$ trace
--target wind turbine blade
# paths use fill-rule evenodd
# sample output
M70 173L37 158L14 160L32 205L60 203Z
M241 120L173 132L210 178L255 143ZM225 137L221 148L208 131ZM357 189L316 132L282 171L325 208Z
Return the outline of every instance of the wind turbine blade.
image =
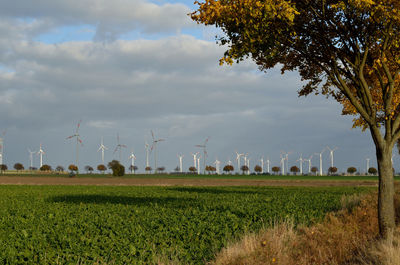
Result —
M153 141L155 140L154 134L152 130L151 129L151 133Z
M70 139L76 136L74 135L68 137L65 139Z
M127 148L127 146L125 145L119 145L122 147Z

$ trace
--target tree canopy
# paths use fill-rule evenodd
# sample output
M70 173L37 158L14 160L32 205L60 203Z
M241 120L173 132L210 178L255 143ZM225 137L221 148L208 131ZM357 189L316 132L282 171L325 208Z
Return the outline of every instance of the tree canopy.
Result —
M371 0L206 0L197 3L199 7L190 17L199 23L216 26L222 30L223 34L217 38L217 43L228 46L219 64L238 62L251 57L263 72L278 65L283 73L289 71L297 71L305 83L298 91L300 96L321 93L342 103L344 115L355 115L353 127L361 126L365 131L368 127L375 145L379 172L378 214L380 234L386 238L395 227L394 196L394 183L391 158L393 146L400 137L400 0L375 1Z
M400 136L399 126L400 122L399 110L400 96L399 89L400 39L398 34L400 26L400 1L394 0L377 2L370 0L330 1L300 0L289 1L283 0L268 0L264 1L252 0L207 0L202 3L197 2L200 8L191 15L192 19L206 25L214 25L222 29L224 35L218 37L218 43L229 46L219 63L233 64L251 56L262 71L281 65L282 72L296 70L307 83L299 91L299 95L307 95L311 93L321 93L332 96L343 105L343 114L359 115L353 126L376 127L386 124L389 119L388 127L394 139Z

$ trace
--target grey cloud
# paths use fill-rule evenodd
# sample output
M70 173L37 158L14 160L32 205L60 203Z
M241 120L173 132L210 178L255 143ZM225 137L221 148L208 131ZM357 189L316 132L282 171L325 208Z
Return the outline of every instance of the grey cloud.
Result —
M0 1L0 16L4 18L13 19L20 19L20 23L24 22L27 37L45 33L54 30L58 27L75 25L76 26L91 25L97 28L94 39L101 41L115 40L122 34L137 30L146 34L153 34L163 32L170 32L174 33L180 29L193 26L194 24L187 16L191 9L181 3L157 5L143 0L115 0L111 1L105 0L56 1L50 0L38 0L33 4L28 0L17 0L13 1Z

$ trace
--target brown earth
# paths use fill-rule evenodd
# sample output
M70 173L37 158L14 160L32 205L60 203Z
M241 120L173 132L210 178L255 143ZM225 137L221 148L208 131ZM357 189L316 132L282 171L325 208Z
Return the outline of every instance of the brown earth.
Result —
M364 186L377 187L378 183L377 181L343 181L305 180L251 180L229 179L205 179L159 178L80 178L58 177L26 177L14 176L10 177L4 176L0 176L0 185L91 185L126 186L206 186L319 186Z

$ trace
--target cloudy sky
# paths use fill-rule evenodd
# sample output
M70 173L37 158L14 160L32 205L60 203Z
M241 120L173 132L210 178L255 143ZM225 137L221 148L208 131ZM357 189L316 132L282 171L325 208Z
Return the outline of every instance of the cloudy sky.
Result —
M128 147L122 151L122 163L129 165L129 156L132 149L137 157L136 164L143 172L145 161L145 141L151 142L151 129L157 137L166 139L158 145L158 164L172 171L178 164L177 153L183 153L185 170L194 163L190 152L202 151L196 146L210 136L208 144L209 162L219 159L224 164L235 159L235 150L249 154L251 169L262 156L270 159L271 165L279 165L281 151L290 151L289 164L294 166L301 153L306 158L327 146L339 148L335 153L335 165L341 170L353 165L365 171L367 157L371 158L371 167L376 165L370 133L351 128L351 117L342 117L340 104L321 96L298 97L297 92L301 85L301 80L296 72L281 75L278 68L262 74L251 61L232 66L219 66L218 61L225 49L215 43L214 36L219 33L217 29L196 24L186 15L196 8L192 1L144 0L12 0L0 0L0 131L6 130L4 141L4 163L11 167L18 161L29 167L29 149L37 151L41 142L45 151L44 162L54 167L58 165L67 166L75 161L75 142L65 138L74 133L78 122L82 120L80 130L83 145L80 149L79 167L87 165L95 167L101 162L101 154L97 151L102 136L107 147L106 160L118 159L118 152L113 154L119 133L121 143ZM326 151L323 155L324 168L329 167L329 155ZM36 168L39 162L37 154L33 161ZM313 166L320 163L314 154ZM396 154L393 161L400 160ZM152 153L150 163L154 165Z

